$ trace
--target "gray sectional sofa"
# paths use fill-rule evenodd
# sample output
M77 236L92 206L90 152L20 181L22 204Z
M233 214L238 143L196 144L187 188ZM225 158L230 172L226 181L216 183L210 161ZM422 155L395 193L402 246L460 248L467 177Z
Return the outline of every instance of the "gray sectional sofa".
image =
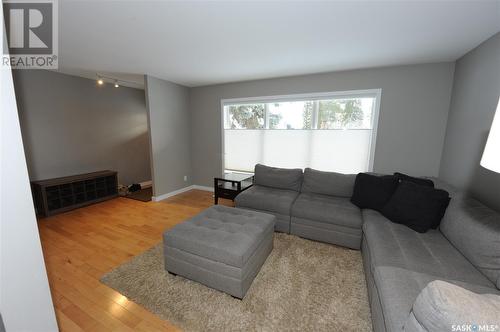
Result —
M500 214L494 211L437 179L433 179L436 187L450 192L451 200L439 229L418 233L403 225L393 223L377 211L366 209L360 210L350 202L355 176L323 172L307 169L303 173L299 170L286 170L257 165L255 169L255 185L236 197L235 203L237 207L275 214L281 222L274 230L292 233L302 237L357 249L361 248L372 315L374 331L401 331L408 320L413 319L412 306L419 293L433 280L443 280L480 294L500 294Z
M278 218L275 227L276 231L289 233L310 239L344 246L355 249L360 249L362 234L362 219L361 210L349 201L352 194L356 175L327 172L323 172L307 168L304 172L300 169L282 169L260 165L256 165L253 186L237 196L235 200L235 206L242 208L274 214Z

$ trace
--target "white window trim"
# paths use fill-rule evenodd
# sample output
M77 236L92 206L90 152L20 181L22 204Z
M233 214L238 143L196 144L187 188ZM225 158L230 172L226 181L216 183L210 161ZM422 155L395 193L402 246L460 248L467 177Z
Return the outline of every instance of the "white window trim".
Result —
M304 100L319 100L327 98L335 99L344 98L350 98L354 96L359 97L375 97L375 102L372 119L372 134L370 139L368 167L369 172L373 171L375 153L379 118L382 89L368 89L364 90L353 90L328 92L310 93L283 95L267 96L253 97L237 98L221 99L220 102L221 109L220 113L221 133L221 166L222 164L221 174L224 174L225 170L225 151L224 132L225 128L224 117L224 106L229 105L256 103L263 103L280 102Z

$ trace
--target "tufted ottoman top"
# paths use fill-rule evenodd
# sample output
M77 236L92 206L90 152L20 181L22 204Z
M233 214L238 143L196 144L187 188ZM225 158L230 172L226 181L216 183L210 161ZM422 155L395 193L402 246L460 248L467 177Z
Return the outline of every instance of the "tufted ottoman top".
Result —
M219 205L215 205L205 210L192 218L177 225L163 234L164 242L167 246L179 249L189 253L232 266L242 268L267 234L274 232L275 216L263 213L228 207Z

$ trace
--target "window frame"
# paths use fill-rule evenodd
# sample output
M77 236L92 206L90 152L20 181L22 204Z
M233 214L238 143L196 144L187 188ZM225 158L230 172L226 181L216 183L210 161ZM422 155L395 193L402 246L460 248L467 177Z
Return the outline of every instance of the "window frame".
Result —
M358 97L359 98L367 97L371 98L375 98L374 107L371 122L372 131L370 139L369 150L368 171L372 173L375 154L379 117L382 89L377 89L353 90L327 92L280 95L263 96L236 98L224 98L220 100L220 113L221 135L221 163L222 167L221 174L225 173L225 142L224 138L225 130L225 113L224 106L241 104L264 103L289 102L298 101L315 101L329 99L337 99ZM255 130L300 130L298 129L268 129L268 124L265 118L264 124L265 128ZM307 130L359 130L357 129L317 129L317 125L315 129L304 129ZM266 111L265 117L269 116ZM246 129L238 129L241 130L248 130Z

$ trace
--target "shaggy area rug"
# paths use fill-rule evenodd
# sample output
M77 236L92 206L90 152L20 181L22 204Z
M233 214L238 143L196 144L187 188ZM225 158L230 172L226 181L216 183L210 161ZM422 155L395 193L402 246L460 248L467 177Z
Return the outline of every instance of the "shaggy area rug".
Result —
M157 315L186 331L368 331L372 330L369 306L360 252L322 243L307 240L291 235L275 232L273 249L243 300L235 299L228 295L182 277L168 274L163 267L163 256L161 243L113 270L102 277L101 281Z

